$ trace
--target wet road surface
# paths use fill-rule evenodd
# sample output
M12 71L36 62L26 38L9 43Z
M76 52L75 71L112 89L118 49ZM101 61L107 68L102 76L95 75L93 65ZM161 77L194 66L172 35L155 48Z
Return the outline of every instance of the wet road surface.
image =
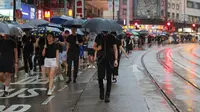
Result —
M175 111L186 112L200 112L200 47L196 44L186 44L184 45L171 45L158 48L158 47L149 48L142 51L133 51L130 55L130 59L127 59L123 56L120 63L120 73L117 83L112 85L111 102L107 104L99 100L99 93L97 78L96 69L86 69L78 76L78 80L76 84L65 85L65 81L59 81L55 82L56 88L54 95L50 96L46 95L48 84L48 79L38 79L39 73L36 73L32 76L24 77L24 72L20 71L18 78L12 80L10 91L10 95L7 97L0 97L0 110L4 112L171 112ZM0 96L2 93L2 89L0 89Z

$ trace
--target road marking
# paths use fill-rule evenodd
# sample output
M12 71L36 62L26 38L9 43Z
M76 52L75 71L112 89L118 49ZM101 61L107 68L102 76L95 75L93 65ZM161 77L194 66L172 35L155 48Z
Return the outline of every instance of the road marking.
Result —
M51 96L47 98L41 105L45 105L49 103L55 96Z
M67 87L68 87L68 85L64 85L65 86L58 90L59 92L63 90Z

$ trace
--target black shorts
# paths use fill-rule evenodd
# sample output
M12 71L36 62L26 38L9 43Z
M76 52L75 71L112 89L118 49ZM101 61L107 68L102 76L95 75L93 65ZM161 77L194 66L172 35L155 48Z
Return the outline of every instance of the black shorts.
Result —
M1 65L0 63L0 72L7 73L5 72L10 73L14 73L15 71L14 67L14 63L8 63L10 64L6 63L2 63Z
M94 56L94 52L95 53L94 49L90 48L88 48L88 56Z

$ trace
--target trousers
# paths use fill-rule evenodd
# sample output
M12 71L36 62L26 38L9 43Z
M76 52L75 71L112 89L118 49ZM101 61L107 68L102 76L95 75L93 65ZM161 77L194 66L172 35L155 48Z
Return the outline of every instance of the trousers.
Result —
M33 69L32 56L31 55L27 53L23 53L24 65L25 72L28 73L30 68L31 71Z
M112 82L111 83L112 72L113 68L112 68L108 59L98 59L98 65L97 63L98 69L98 80L100 92L103 90L104 90L104 85L103 81L106 75L107 82L106 91L106 95L110 96L108 95L110 95Z
M70 56L67 58L68 69L67 74L67 75L71 80L72 66L72 62L74 63L73 66L74 64L74 69L73 76L75 80L77 78L79 63L79 58L74 58ZM75 55L75 57L76 57L76 56Z

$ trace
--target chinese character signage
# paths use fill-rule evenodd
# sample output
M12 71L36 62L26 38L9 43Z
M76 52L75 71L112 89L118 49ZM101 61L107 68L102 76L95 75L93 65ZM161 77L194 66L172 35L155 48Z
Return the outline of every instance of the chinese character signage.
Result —
M84 0L75 0L75 17L84 17Z
M22 15L22 19L28 20L35 19L36 19L36 10L35 6L22 3L21 7Z

